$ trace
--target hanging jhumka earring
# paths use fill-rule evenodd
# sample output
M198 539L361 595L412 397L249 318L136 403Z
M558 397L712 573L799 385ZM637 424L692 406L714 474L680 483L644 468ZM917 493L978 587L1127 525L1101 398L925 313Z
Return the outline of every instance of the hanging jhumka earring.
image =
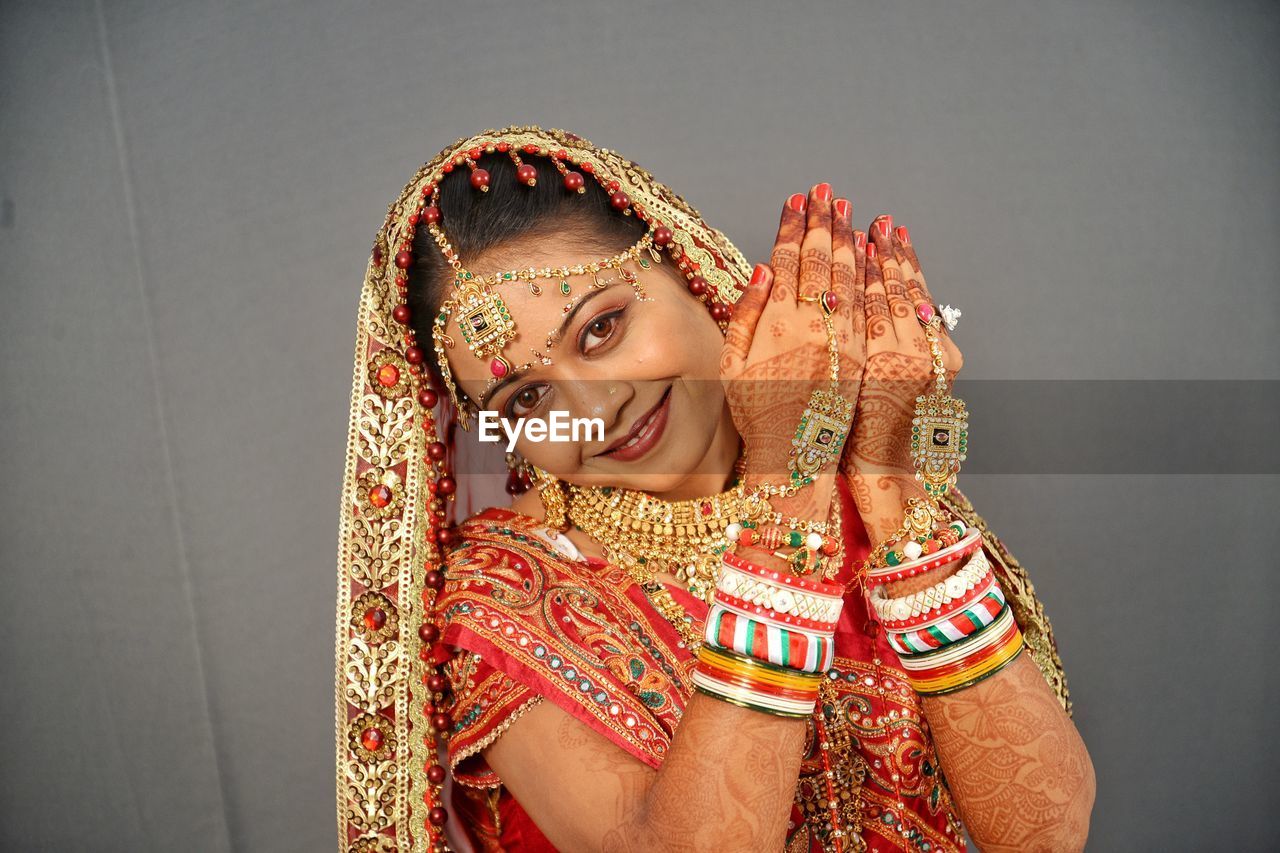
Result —
M514 496L525 493L533 484L533 477L532 466L525 460L514 453L508 452L505 456L508 473L505 489L507 494Z

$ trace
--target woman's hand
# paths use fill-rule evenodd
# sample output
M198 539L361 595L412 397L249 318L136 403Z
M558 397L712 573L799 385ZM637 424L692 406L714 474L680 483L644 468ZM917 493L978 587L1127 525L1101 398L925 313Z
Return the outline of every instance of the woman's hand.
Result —
M917 396L935 389L932 358L923 327L915 312L920 303L934 304L906 227L892 227L892 217L884 214L872 221L865 251L865 283L866 367L857 404L854 432L842 463L860 513L873 545L898 529L906 502L913 497L924 497L910 455L910 430ZM964 359L943 325L941 336L944 368L953 381Z
M731 413L746 445L746 483L782 485L790 482L789 458L795 433L814 390L831 388L831 361L821 299L829 290L836 303L831 317L839 355L838 391L851 406L858 394L866 343L864 335L854 333L855 306L861 304L857 254L851 224L851 205L843 198L833 203L829 184L816 185L807 196L796 194L785 204L770 264L757 264L750 284L739 300L725 339L720 371ZM833 498L838 462L833 460L793 497L773 500L775 508L804 519L825 520ZM847 436L834 436L833 445Z

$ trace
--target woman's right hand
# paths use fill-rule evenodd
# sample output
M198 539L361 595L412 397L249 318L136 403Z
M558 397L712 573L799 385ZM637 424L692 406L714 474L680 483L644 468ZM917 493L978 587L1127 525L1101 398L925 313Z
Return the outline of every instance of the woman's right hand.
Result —
M746 485L786 485L790 480L789 456L796 431L813 390L830 388L831 365L822 305L818 301L827 290L835 294L836 306L831 317L840 355L838 391L851 406L857 398L866 354L866 335L854 332L855 317L861 312L863 280L851 222L852 206L846 199L833 200L830 186L825 183L816 185L808 195L794 194L784 207L770 264L757 264L749 286L737 302L722 352L720 373L733 419L746 445ZM775 509L804 519L826 520L835 492L838 460L832 460L793 497L772 499Z

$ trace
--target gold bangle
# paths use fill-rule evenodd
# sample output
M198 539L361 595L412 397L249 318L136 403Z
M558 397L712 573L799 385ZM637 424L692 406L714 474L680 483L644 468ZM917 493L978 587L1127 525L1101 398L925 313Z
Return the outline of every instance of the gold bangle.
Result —
M925 693L917 693L922 696L937 696L951 694L970 687L994 675L1018 658L1026 647L1025 643L1018 647L1017 651L997 667L958 685Z
M951 675L924 681L918 681L907 678L917 693L928 694L956 689L961 685L979 678L998 669L1018 654L1023 645L1024 640L1019 630L998 650L991 656L976 666Z
M821 678L820 673L808 673L790 668L786 668L740 655L729 650L713 647L705 644L699 648L697 655L699 659L735 674L768 684L804 691L815 689Z

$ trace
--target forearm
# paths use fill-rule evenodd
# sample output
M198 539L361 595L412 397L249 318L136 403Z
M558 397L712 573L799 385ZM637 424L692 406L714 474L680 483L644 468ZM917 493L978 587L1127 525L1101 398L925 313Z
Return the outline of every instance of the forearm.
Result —
M1026 650L993 676L956 693L922 699L938 755L958 809L974 840L983 851L1067 851L1084 849L1095 792L1094 770L1082 739Z
M749 709L694 691L668 753L630 826L621 829L605 846L619 845L620 849L739 850L775 850L783 848L805 741L806 720L778 716ZM806 490L799 495L775 501L773 508L798 518L825 518L829 506L815 497L815 490ZM740 545L738 555L754 563L788 572L786 561L763 549ZM622 847L624 835L632 839L630 848Z
M806 727L805 721L766 714L695 692L687 705L669 751L632 819L604 838L603 849L631 851L754 851L783 849L800 767Z
M1093 768L1081 737L1025 648L1015 660L973 686L946 695L922 697L922 704L944 772L959 811L976 843L985 851L1075 850L1084 847L1095 790ZM965 561L957 560L920 575L886 585L890 598L907 595L931 586L958 570ZM894 533L873 522L873 542ZM873 518L892 516L892 510L883 506Z

